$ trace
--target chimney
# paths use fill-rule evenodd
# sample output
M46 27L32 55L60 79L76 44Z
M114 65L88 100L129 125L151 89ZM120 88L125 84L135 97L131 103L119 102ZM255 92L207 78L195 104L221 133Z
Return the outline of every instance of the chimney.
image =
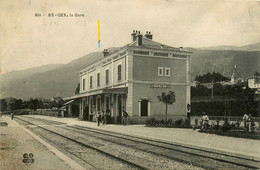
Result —
M132 42L135 42L136 40L136 38L137 30L133 30L133 33L131 35Z
M139 32L141 31L138 31L137 38L137 44L138 46L142 46L142 39L143 35Z
M103 57L105 57L109 55L108 49L104 49L103 53Z
M152 40L153 36L150 31L146 31L146 34L144 36L148 39Z

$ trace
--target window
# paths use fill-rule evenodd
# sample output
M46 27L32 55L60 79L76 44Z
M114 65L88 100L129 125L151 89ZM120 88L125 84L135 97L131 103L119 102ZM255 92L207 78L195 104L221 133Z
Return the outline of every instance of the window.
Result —
M106 84L110 83L109 82L109 70L107 68L106 73Z
M158 67L158 76L163 76L163 67Z
M92 85L92 76L90 76L90 88L94 87Z
M101 86L100 85L100 73L97 73L97 87Z
M121 81L121 65L122 64L118 65L118 81Z
M165 68L165 76L170 77L170 68Z
M83 92L85 89L85 79L83 79Z

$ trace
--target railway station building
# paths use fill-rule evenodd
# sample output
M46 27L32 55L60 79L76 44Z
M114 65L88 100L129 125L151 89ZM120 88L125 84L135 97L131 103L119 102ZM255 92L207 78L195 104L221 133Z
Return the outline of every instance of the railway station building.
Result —
M112 119L112 123L121 123L122 113L125 109L129 116L128 123L143 123L147 120L153 118L160 120L165 119L165 104L158 102L157 96L164 92L174 91L177 99L173 105L168 106L168 119L186 118L188 110L187 106L190 104L190 90L191 80L190 66L191 52L185 50L181 47L177 48L153 41L153 35L148 30L144 35L135 29L131 35L131 42L115 51L111 52L106 49L104 50L102 59L88 66L79 72L80 94L66 99L69 100L78 100L79 106L79 119L91 121L95 121L95 113L110 110Z

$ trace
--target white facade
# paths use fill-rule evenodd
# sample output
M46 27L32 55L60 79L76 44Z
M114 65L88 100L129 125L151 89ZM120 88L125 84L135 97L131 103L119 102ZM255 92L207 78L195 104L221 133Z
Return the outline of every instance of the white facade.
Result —
M248 87L254 89L260 89L260 78L251 78L253 79L248 79Z

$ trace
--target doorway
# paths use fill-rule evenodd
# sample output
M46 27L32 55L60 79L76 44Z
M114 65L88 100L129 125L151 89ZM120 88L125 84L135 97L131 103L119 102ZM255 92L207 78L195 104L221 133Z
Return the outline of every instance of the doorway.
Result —
M148 116L148 100L144 99L141 101L141 116Z
M83 111L84 109L83 114L83 120L88 120L89 118L89 107L87 104L85 107L84 105Z

